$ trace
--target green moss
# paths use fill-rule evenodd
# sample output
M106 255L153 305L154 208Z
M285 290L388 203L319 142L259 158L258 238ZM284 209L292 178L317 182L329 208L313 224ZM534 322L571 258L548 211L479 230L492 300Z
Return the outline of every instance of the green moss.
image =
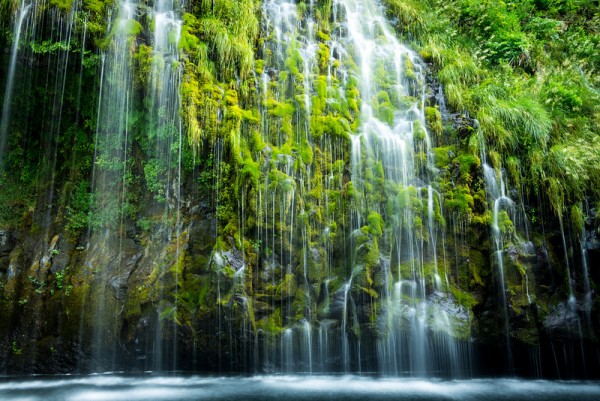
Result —
M103 13L105 6L105 2L101 0L83 0L83 4L85 8L86 9L94 13L100 14ZM67 2L66 0L65 3Z
M581 206L578 204L572 206L570 216L571 214L571 221L573 228L574 232L578 234L582 233L584 226L585 219Z
M136 72L135 77L137 82L140 87L144 87L148 84L153 63L152 48L142 44L143 45L138 46L136 53L134 55L134 60L136 67Z
M257 186L260 179L260 165L254 161L250 158L246 158L243 163L241 172L239 178L241 182L247 182L252 185Z
M458 164L460 173L460 177L462 181L468 184L472 181L474 173L476 175L477 170L480 166L480 161L478 157L468 153L464 153L457 156L453 161Z
M71 9L73 0L51 0L49 4L55 6L63 11L68 11Z
M138 21L131 19L127 20L125 24L122 32L126 35L131 36L135 36L139 35L142 31L143 29L142 25Z
M454 155L454 146L449 146L447 147L439 147L433 148L434 155L435 159L435 164L437 168L442 169L450 167L450 161Z
M319 100L323 100L327 98L327 81L325 76L321 75L319 75L315 83L315 86L317 94L320 99L316 99Z
M319 47L317 51L317 57L319 69L323 72L326 72L328 67L330 55L330 49L323 43L319 43Z
M405 55L403 55L402 60L403 58L404 76L405 78L410 81L416 80L416 75L414 69L414 65L412 61Z
M469 255L469 266L471 273L471 280L470 285L473 286L477 285L483 287L485 284L482 278L483 270L487 263L482 253L476 250L471 249Z
M469 293L465 292L454 286L451 286L451 292L454 297L459 304L470 310L480 302Z
M275 295L282 298L293 298L297 290L297 284L296 286L295 276L292 274L286 274L284 278L275 288Z
M391 103L390 101L390 97L387 91L381 91L376 95L376 99L378 104Z
M303 62L299 51L297 47L297 43L294 41L289 44L286 51L287 53L287 58L285 63L288 71L293 75L298 75L300 71L301 66ZM281 76L280 74L280 80L285 80Z
M427 133L419 120L418 122L418 120L414 122L413 129L413 133L415 141L423 141L427 138Z
M377 236L381 236L383 232L381 228L385 225L383 219L379 213L375 212L371 212L368 216L367 219L369 226L369 232L374 235Z
M299 150L299 154L303 162L308 165L313 163L313 152L311 144L307 141L303 141L301 146Z
M394 108L389 102L381 104L377 107L376 112L377 118L386 123L392 128L394 124L395 114Z
M454 188L451 193L447 193L446 203L446 207L450 210L457 212L463 216L470 217L474 203L473 197L470 193L469 187L459 185Z
M257 322L257 328L271 334L279 334L282 330L281 311L278 307L273 313L271 313L266 317L262 319Z
M251 135L250 144L251 150L255 152L259 152L263 151L266 147L267 145L263 140L260 132L256 130L254 131L253 131Z
M330 40L330 36L326 33L320 30L318 31L317 32L317 36L322 42L326 42Z
M443 125L441 113L437 107L425 107L425 114L427 126L427 129L434 134L437 138L441 138L443 130Z
M515 228L513 223L508 214L505 210L501 210L498 214L498 224L500 231L506 238L510 238L515 232Z
M316 138L322 137L324 135L328 135L334 137L339 137L349 141L348 133L350 132L350 128L348 122L342 117L336 117L332 115L326 115L324 116L316 116L316 123L313 127L313 136Z
M293 105L286 103L279 102L273 99L268 99L265 105L267 108L270 115L281 118L290 117L292 116L295 110Z

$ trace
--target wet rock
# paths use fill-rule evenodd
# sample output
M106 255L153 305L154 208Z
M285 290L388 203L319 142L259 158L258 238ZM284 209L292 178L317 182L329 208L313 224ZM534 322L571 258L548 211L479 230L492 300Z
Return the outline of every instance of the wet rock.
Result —
M54 249L51 253L52 260L52 264L50 270L53 274L59 271L63 271L70 263L71 259L70 255L73 250L73 244L66 240L62 240L56 244Z
M505 249L505 255L509 257L510 258L512 262L516 262L518 257L519 253L516 246L512 244Z
M271 281L275 277L280 277L283 271L283 267L279 262L280 258L277 254L273 254L273 256L264 260L262 265L261 276L262 280L266 283Z
M528 242L523 242L519 244L519 253L523 256L531 257L535 256L536 252L536 250L535 245L530 241L526 241Z
M5 272L8 272L10 263L10 259L9 255L16 245L16 240L10 231L6 230L0 230L0 277L4 275Z
M274 312L274 309L271 304L263 301L257 300L253 302L255 317L258 321L259 320L270 315L270 314Z
M52 256L52 264L50 270L53 273L64 270L69 263L70 258L67 252L62 252L60 253Z
M476 127L476 121L472 118L468 117L461 113L454 113L450 114L449 118L453 126L461 137L466 137L470 135Z
M118 300L125 300L127 295L127 280L122 277L116 276L110 279L109 283L113 291L114 297Z
M221 253L221 256L225 264L228 265L237 272L245 266L244 258L241 252L237 248L233 248L229 250Z
M310 248L310 250L312 257L312 262L316 265L321 265L323 262L321 253L319 249L312 247L314 248Z
M13 250L16 245L16 239L11 231L5 230L0 230L0 256L7 256Z
M126 263L127 267L131 268L137 265L141 259L143 255L143 251L138 252L130 256Z
M577 339L581 337L580 328L580 324L579 317L577 313L577 305L575 301L564 302L560 303L554 307L546 317L543 324L549 335L553 338L562 340L569 339Z
M209 217L211 216L204 216L204 218L192 221L188 227L189 239L189 248L192 255L202 254L209 256L215 243L215 233L214 220Z
M598 230L594 229L589 229L591 230L586 230L585 235L585 246L587 251L593 251L600 252L600 237L598 234Z
M140 318L136 321L133 336L127 344L127 348L130 353L134 355L137 361L143 361L147 359L151 360L154 356L155 344L158 339L156 337L157 332L156 329L158 323L158 314L154 309L147 307Z
M19 271L15 265L11 263L12 264L9 264L7 271L7 280L9 280L15 277L19 272Z
M454 337L464 339L469 339L471 332L471 320L469 310L458 303L454 297L450 294L435 291L427 297L428 307L428 324L431 330L441 332L445 332Z
M596 208L592 208L586 217L585 224L590 227L594 225L595 221L595 216L599 215L598 214L598 212Z

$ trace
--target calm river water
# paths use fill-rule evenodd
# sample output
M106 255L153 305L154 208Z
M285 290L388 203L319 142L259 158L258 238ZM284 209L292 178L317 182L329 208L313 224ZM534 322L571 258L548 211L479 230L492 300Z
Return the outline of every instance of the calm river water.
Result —
M354 376L266 376L244 377L204 377L200 376L180 377L136 377L109 375L94 375L90 376L29 377L25 378L0 377L0 401L35 401L39 400L66 401L134 401L139 400L148 401L171 400L183 401L204 400L233 400L237 401L280 400L288 401L303 400L469 400L493 401L497 400L582 401L600 401L600 382L540 381L509 379L483 379L456 381L388 378L369 378Z

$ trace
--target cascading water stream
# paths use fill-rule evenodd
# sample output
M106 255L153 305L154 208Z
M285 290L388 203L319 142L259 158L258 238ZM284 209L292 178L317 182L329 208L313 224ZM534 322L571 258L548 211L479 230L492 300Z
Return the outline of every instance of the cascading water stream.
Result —
M501 308L503 312L503 323L509 369L513 370L512 353L510 343L510 329L508 308L509 308L507 296L506 278L504 268L504 249L503 234L499 223L500 213L506 207L509 211L514 203L506 194L505 182L503 178L502 171L498 172L493 168L484 162L483 164L484 176L487 192L487 196L492 209L492 217L491 234L494 245L494 256L496 267L498 270L498 276L501 304ZM481 157L485 162L485 154Z
M334 20L338 22L342 33L333 40L356 60L356 67L349 67L346 72L360 83L361 107L361 127L357 133L351 136L351 177L353 186L362 194L357 208L352 211L351 226L354 232L359 232L366 222L370 224L381 213L393 228L379 239L382 246L386 245L393 265L385 273L391 280L384 277L384 308L379 321L381 336L377 343L379 370L385 373L396 374L408 371L416 375L426 374L433 368L435 351L431 352L430 326L444 326L435 322L439 315L434 313L427 300L426 277L430 274L434 289L442 294L443 287L438 270L434 192L430 175L434 171L430 137L425 129L424 109L425 101L423 66L415 53L399 43L385 21L380 6L374 1L339 0L334 2ZM384 205L370 199L376 179L385 180L387 187L394 187L397 195L387 194L392 199L397 199L391 215ZM447 357L454 362L459 358L453 352L456 347L448 346L443 352L453 353ZM412 208L414 201L424 205L425 217ZM425 218L428 234L416 234L422 229ZM431 273L425 271L425 265L433 267ZM396 279L391 278L397 269ZM381 175L374 177L373 171Z
M133 36L140 25L136 20L137 14L137 3L124 0L118 3L114 18L109 22L109 31L113 33L110 44L102 57L101 78L96 135L95 161L92 186L96 212L101 219L103 226L101 230L97 230L90 239L93 246L88 255L87 265L95 271L95 254L109 253L115 255L109 266L105 266L99 272L94 285L95 303L95 319L93 339L95 357L99 367L114 366L118 357L118 313L113 312L120 309L123 298L113 298L109 291L111 287L120 290L126 283L122 268L123 261L122 248L123 231L129 183L129 161L131 138L130 116L133 107L132 50ZM105 349L108 345L112 343L112 350ZM110 359L106 358L107 353L111 355Z
M454 302L446 290L449 284L448 276L441 277L439 252L438 227L442 220L441 199L435 188L432 143L425 128L425 89L423 65L416 54L398 42L387 23L380 6L374 1L337 0L333 1L330 34L322 34L313 17L318 8L312 2L304 8L286 0L268 0L263 3L263 25L266 37L259 81L262 104L260 111L262 140L275 146L263 168L265 179L257 198L261 227L257 234L259 244L265 249L265 276L270 278L271 288L277 288L278 297L271 297L270 308L281 315L282 329L277 342L267 332L260 332L265 344L261 359L267 367L278 359L283 370L290 371L290 342L296 370L301 364L306 372L327 366L334 348L340 347L340 369L347 372L361 369L361 325L354 306L358 286L349 276L371 274L363 260L368 249L382 247L383 285L371 291L381 290L382 308L379 318L378 365L383 373L399 373L409 370L421 375L439 367L434 357L438 346L446 356L440 359L453 370L464 369L464 360L459 357L447 316L438 311L441 302ZM342 254L342 260L334 260L329 230L336 230L337 211L329 212L328 193L345 186L343 164L343 144L334 142L331 136L319 134L319 145L328 152L321 157L327 167L323 179L326 203L326 220L333 223L325 228L318 244L327 250L327 280L317 284L326 291L315 300L310 258L314 258L313 244L306 225L311 211L299 209L313 181L310 168L297 169L302 155L285 151L288 132L285 118L290 81L296 83L294 122L307 129L296 130L295 142L312 149L312 135L325 123L323 115L339 108L339 102L347 103L361 122L353 127L344 119L344 127L350 134L350 181L353 195L347 218L349 252ZM329 289L332 267L340 264L348 274L332 293L336 300L329 309ZM303 281L294 283L295 257L292 247L299 233L302 248L299 269ZM302 305L301 319L295 301L289 298L296 290L301 285ZM438 295L435 306L428 303L429 285ZM341 314L336 326L324 317L333 312ZM442 328L439 336L429 338L431 327ZM374 200L375 186L385 199ZM391 229L374 228L384 225L386 220ZM270 349L268 343L277 344L278 349ZM416 212L415 201L422 205ZM368 241L363 233L369 229ZM317 75L325 71L325 79Z
M10 116L15 78L15 74L19 49L21 42L22 29L26 19L29 15L33 3L22 0L18 9L13 28L13 34L14 40L11 49L8 74L6 78L6 86L0 121L0 173L3 171L4 157L6 149L8 131L10 120Z
M127 255L126 240L127 220L133 217L130 213L130 189L133 177L132 164L132 144L141 124L146 123L141 150L147 155L143 165L147 185L153 200L151 223L157 228L152 244L162 250L152 263L157 269L157 297L155 333L149 341L152 365L147 367L155 370L174 369L177 365L177 286L184 246L187 239L182 237L181 192L183 131L180 114L181 104L179 94L181 75L178 46L182 25L173 2L169 0L158 0L152 9L147 9L132 1L124 0L118 3L109 21L109 44L102 57L95 146L95 160L92 188L96 211L101 218L102 229L89 234L90 246L87 263L91 268L101 253L115 254L112 263L97 276L93 291L96 311L94 342L96 357L101 366L111 366L102 362L103 348L112 345L113 361L118 358L117 351L119 333L118 312L123 307L124 297L110 295L110 289L118 292L127 287L130 278L124 266L136 262ZM139 47L139 53L148 53L151 62L147 74L147 87L148 101L140 104L135 89L134 54ZM139 44L137 37L143 30L141 15L145 14L151 19L152 39L148 46ZM173 338L170 343L164 338Z
M285 294L291 294L293 253L294 233L299 232L303 246L302 268L304 280L304 299L305 306L302 321L293 321L289 301L281 316L288 326L282 335L280 349L271 351L262 357L269 363L270 354L281 354L282 367L288 371L292 369L296 361L289 359L289 351L297 348L290 343L298 337L305 370L310 372L313 368L313 334L311 310L311 291L308 278L308 241L306 228L299 228L305 218L296 216L297 199L302 197L303 180L310 182L310 178L296 171L294 165L296 161L294 156L285 154L274 155L270 163L272 175L267 177L264 188L259 195L259 200L265 203L259 208L264 211L264 233L259 233L259 242L271 251L269 266L273 285L278 281L284 281L286 288ZM261 133L264 140L271 141L274 134L276 145L281 146L291 138L285 138L269 124L269 99L283 100L286 90L275 85L287 70L286 61L297 54L302 60L298 65L304 77L303 87L304 91L303 99L304 129L295 131L294 141L311 147L310 128L312 77L315 66L316 45L314 41L315 21L309 16L306 35L301 35L300 21L296 4L285 0L268 0L263 3L263 24L266 35L271 39L265 43L265 54L270 52L271 56L264 64L261 77L262 87L263 107L261 113L262 128ZM289 228L289 233L277 233L276 226ZM286 304L286 299L282 297L278 301ZM299 335L294 335L293 330L300 330ZM280 272L279 277L274 273L277 268ZM276 233L281 238L278 242L275 237ZM314 10L311 3L310 14Z
M149 108L150 124L149 137L150 141L149 156L146 168L155 170L158 187L154 197L158 207L162 207L163 213L161 224L161 246L168 249L168 243L174 243L175 251L171 261L163 264L162 276L166 273L167 267L178 264L182 250L183 242L181 235L181 164L182 134L179 92L181 71L177 46L181 35L182 22L178 17L172 0L157 0L151 13L154 22L152 66L149 79L150 104ZM167 349L163 351L163 324L157 324L154 341L154 368L159 371L168 365L172 370L177 366L176 362L177 349L175 340L168 345ZM157 322L169 306L165 299L168 291L175 292L168 295L177 298L177 288L166 287L160 283L160 299ZM177 325L173 319L170 328L173 338L177 338ZM163 354L170 355L170 360L166 361ZM176 311L176 306L171 305L172 308ZM180 274L176 268L176 275Z
M584 301L583 299L584 312L586 317L588 328L592 331L591 318L591 310L593 302L593 294L590 282L590 272L588 263L587 244L585 225L582 225L580 236L581 260L583 276L583 281ZM586 204L585 213L584 215L587 219L590 214L588 205Z
M41 282L54 257L61 249L61 235L55 231L53 216L57 209L56 181L60 179L60 144L67 130L63 117L70 103L69 93L70 73L79 66L74 64L71 55L78 47L84 48L85 34L81 35L82 26L75 17L80 9L81 3L74 0L67 11L49 2L32 0L15 3L15 17L12 34L12 41L7 66L6 83L0 119L0 188L3 188L4 169L14 168L15 163L20 163L23 156L16 159L5 159L9 152L17 151L24 144L19 135L28 141L39 134L39 149L36 172L38 183L37 192L44 195L37 197L35 205L36 216L40 229L40 236L31 252L33 266L30 277ZM36 320L43 315L43 309L37 308L31 312ZM47 101L42 102L28 101L25 106L22 99L37 99L46 96ZM23 118L33 111L37 114L34 119ZM33 355L28 362L32 364L38 363ZM81 90L81 79L75 87ZM9 149L9 143L14 144L15 149Z

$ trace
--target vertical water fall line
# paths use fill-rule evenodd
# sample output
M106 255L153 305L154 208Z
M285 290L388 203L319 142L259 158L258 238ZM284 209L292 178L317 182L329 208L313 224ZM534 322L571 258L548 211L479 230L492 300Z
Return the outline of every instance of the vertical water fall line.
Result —
M584 297L583 304L587 327L591 334L593 332L593 328L591 315L593 304L593 293L590 282L588 261L587 248L587 242L585 226L585 220L581 228L580 239L580 244L583 275L583 283ZM589 205L586 200L584 210L583 214L586 221L590 215Z
M38 191L33 217L41 232L33 241L36 247L31 256L34 262L49 266L52 261L52 255L59 251L58 242L66 232L56 223L65 221L55 213L63 206L57 202L56 184L65 178L60 175L64 170L61 161L62 154L60 146L70 134L65 124L70 98L70 74L74 69L72 53L81 44L81 64L79 70L79 85L75 108L75 125L79 123L81 83L84 67L83 61L86 36L86 26L81 27L77 17L81 10L81 1L75 0L61 6L55 3L42 0L23 1L15 4L15 17L7 78L0 120L0 171L7 167L4 163L10 136L14 133L21 133L24 139L16 139L19 146L39 140L31 149L37 158L35 183ZM19 109L13 107L19 97L27 99L26 107ZM74 150L71 161L74 165L76 154ZM36 317L42 310L34 310ZM18 123L14 116L21 116ZM61 201L69 201L66 195ZM29 109L34 104L36 108ZM41 269L37 274L43 274ZM14 121L15 127L10 126Z
M178 277L181 263L182 233L180 217L181 195L181 167L182 133L179 90L181 69L179 60L178 43L181 35L182 23L177 14L172 0L157 0L152 11L152 16L154 24L151 74L149 78L150 107L149 114L151 127L149 131L150 146L148 162L157 173L157 179L160 186L154 200L160 207L162 203L163 214L161 231L165 230L161 237L162 247L168 249L168 242L175 242L175 254L163 264L162 275L166 274L167 266L175 266L175 283L174 294L166 294L164 284L160 284L160 298L154 344L154 368L159 371L167 366L174 370L177 365L177 326L175 317L177 310ZM167 297L175 297L172 307L174 316L171 322L171 334L173 338L169 350L172 360L167 362L163 360L163 335L162 326L167 320L161 321L160 315L166 312L161 307Z
M270 363L271 356L279 353L281 367L288 372L295 368L294 343L296 338L302 339L304 359L307 371L312 371L312 318L310 312L311 298L305 260L303 265L305 288L305 305L302 322L294 322L291 310L291 304L282 294L290 295L293 273L295 231L300 231L305 259L307 251L306 228L298 228L307 222L302 218L303 211L296 219L298 204L296 198L302 196L302 185L304 177L297 172L294 166L297 157L283 153L275 155L268 166L271 172L265 179L264 188L258 195L264 204L261 208L263 212L262 218L265 229L259 238L263 246L271 251L269 266L273 285L278 280L286 283L280 299L281 304L286 303L287 307L281 311L283 324L289 326L280 334L279 350L269 350L263 357L266 363ZM303 38L299 35L301 27L296 4L288 0L267 0L262 4L263 16L263 28L269 40L265 41L264 54L271 53L270 59L265 60L260 80L262 104L261 109L261 136L266 143L272 142L277 146L282 146L291 138L286 138L279 132L272 132L273 127L269 122L269 107L270 97L276 101L283 101L285 96L285 88L279 88L280 71L287 71L286 58L297 51L302 60L301 67L304 78L304 92L303 103L305 123L304 130L296 130L294 139L296 143L304 143L310 147L310 97L315 54L314 35L310 34L312 17L309 17L308 35ZM276 227L289 227L289 233L279 232L279 241L275 241ZM297 323L301 335L295 336L292 328ZM279 266L281 278L275 278L275 266ZM270 175L274 175L275 181L270 182ZM279 260L276 260L276 249L278 252ZM271 135L276 139L271 141Z
M116 363L118 339L118 316L119 304L124 301L119 297L114 300L108 290L109 286L116 287L120 292L126 278L122 277L121 265L123 261L121 252L123 235L125 235L123 222L128 193L128 156L131 139L129 132L129 117L131 110L130 94L133 93L132 64L132 43L141 25L136 21L137 11L137 3L123 0L118 3L114 20L109 16L108 30L111 34L110 41L107 49L103 54L102 70L96 137L95 161L92 182L95 212L103 227L89 240L95 245L88 253L86 265L94 271L98 272L93 289L95 296L95 324L93 338L93 353L99 368ZM98 254L115 255L109 264L100 268L96 266ZM113 356L113 360L107 362L105 356L109 350Z
M494 245L494 261L496 265L499 284L499 288L501 304L501 309L503 313L503 328L506 344L507 360L507 364L510 371L514 370L510 334L509 307L509 301L507 298L507 293L506 278L504 268L504 261L503 257L504 249L503 233L499 224L500 213L503 211L502 206L508 209L513 208L514 203L506 194L506 185L503 178L502 170L497 171L486 163L485 146L482 146L482 150L481 157L488 201L492 210L492 216L491 235Z
M67 83L68 75L69 59L73 37L73 31L76 27L76 22L75 17L80 7L80 0L74 0L68 14L67 22L63 20L62 12L57 9L52 10L53 18L53 25L58 25L58 32L59 36L57 42L65 45L60 49L56 62L56 75L54 84L55 92L54 98L52 103L51 120L47 149L47 169L48 179L44 180L50 182L49 188L45 190L46 192L46 208L44 225L46 228L46 238L49 240L52 216L52 207L54 203L55 176L58 159L58 155L60 138L63 133L62 121L65 95L65 87Z
M14 88L15 74L20 43L23 25L29 14L32 3L22 0L17 13L14 23L13 32L14 40L11 49L8 74L6 78L6 85L0 121L0 173L4 170L4 156L6 150L8 131L10 120L10 114L12 103L12 97Z
M348 74L360 82L361 110L361 127L352 137L351 178L353 186L360 194L360 201L350 220L353 237L360 238L364 226L381 214L391 227L391 232L383 232L379 242L388 247L398 278L393 284L384 278L384 308L379 320L381 335L377 343L379 368L381 372L396 374L410 368L412 374L427 374L434 360L429 353L428 323L430 311L425 286L425 261L437 265L437 252L431 252L427 259L424 254L424 242L428 243L427 250L437 246L434 237L427 239L421 234L422 216L410 208L412 202L427 203L433 207L431 176L421 177L420 170L432 170L433 159L429 137L424 124L424 107L425 103L424 80L421 63L416 54L398 42L388 26L380 7L375 1L335 0L334 5L334 19L342 28L336 31L344 33L334 37L335 41L357 60L354 69L349 63ZM372 201L370 195L377 178L382 179L397 191L393 214L386 213L386 206ZM352 270L366 268L356 263L364 263L355 255ZM410 106L401 107L399 99L406 99ZM433 223L429 223L429 231L434 234ZM425 200L420 194L425 191L429 194ZM391 292L385 289L388 285L394 288ZM342 339L344 349L347 339ZM421 167L422 159L427 166ZM426 185L419 184L424 179Z

